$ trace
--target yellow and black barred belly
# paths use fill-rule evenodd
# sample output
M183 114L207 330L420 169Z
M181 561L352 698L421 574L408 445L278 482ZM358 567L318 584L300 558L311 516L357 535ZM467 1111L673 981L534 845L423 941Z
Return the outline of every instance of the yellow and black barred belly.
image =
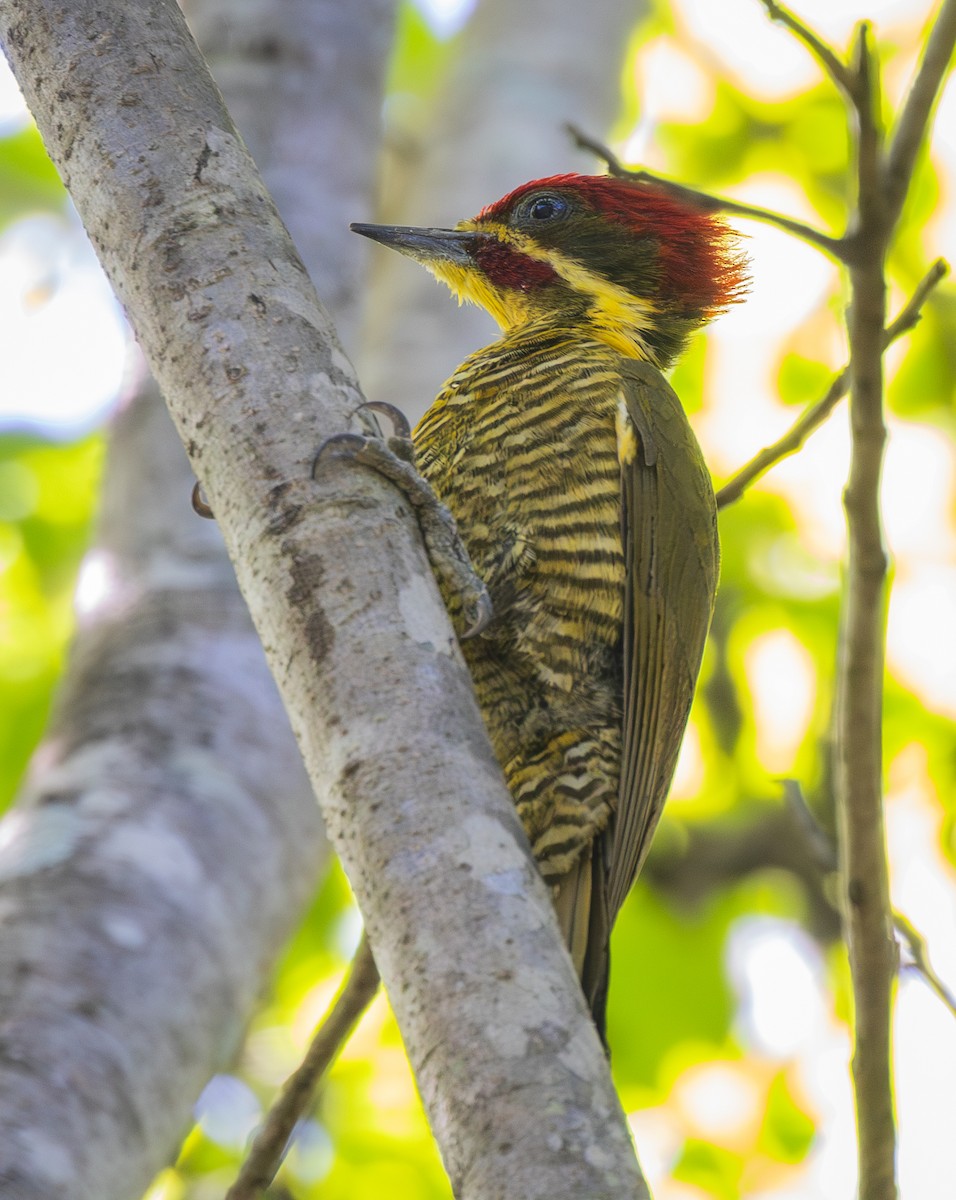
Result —
M620 355L606 345L572 332L514 333L465 360L418 425L414 435L418 468L455 517L472 562L489 589L494 617L483 634L462 644L490 736L543 877L551 883L568 874L607 824L617 802L621 763L622 709L622 620L626 574L621 529L621 467L619 457ZM457 597L444 597L454 613Z

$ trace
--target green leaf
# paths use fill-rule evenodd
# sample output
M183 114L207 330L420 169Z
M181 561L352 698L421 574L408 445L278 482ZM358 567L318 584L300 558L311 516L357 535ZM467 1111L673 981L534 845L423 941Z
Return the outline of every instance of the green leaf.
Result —
M785 1071L781 1071L773 1078L768 1092L766 1112L758 1141L758 1149L769 1157L782 1162L797 1163L803 1161L817 1131L814 1121L797 1102L790 1088Z
M740 1185L744 1164L740 1155L724 1150L710 1143L694 1139L688 1139L672 1173L673 1179L695 1185L719 1200L737 1200L741 1195Z
M825 394L833 378L833 371L829 366L794 353L788 353L781 360L777 376L777 393L783 404L805 406L815 402Z
M723 969L724 940L732 917L732 904L725 896L712 900L695 912L677 911L661 897L639 883L619 915L612 941L611 989L608 1016L609 1041L613 1049L612 1065L622 1088L642 1089L659 1096L666 1085L664 1066L674 1049L689 1041L700 1047L700 1057L707 1057L707 1046L715 1052L726 1044L733 1012L733 1000Z

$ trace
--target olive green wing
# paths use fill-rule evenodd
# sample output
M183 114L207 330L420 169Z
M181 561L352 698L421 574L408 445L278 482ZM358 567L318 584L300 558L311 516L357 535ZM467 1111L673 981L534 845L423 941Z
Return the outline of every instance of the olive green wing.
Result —
M621 526L626 568L624 605L622 767L617 808L603 844L608 918L611 925L644 861L672 779L691 704L713 609L719 565L716 507L712 483L699 446L677 396L658 370L645 363L627 361L621 370L624 378L618 424L618 440L622 488Z

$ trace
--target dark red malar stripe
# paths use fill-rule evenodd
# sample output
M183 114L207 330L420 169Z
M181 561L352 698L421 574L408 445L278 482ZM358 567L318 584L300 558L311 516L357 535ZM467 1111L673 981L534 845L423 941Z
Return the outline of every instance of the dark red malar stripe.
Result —
M523 291L528 291L558 280L559 276L548 263L530 257L504 244L489 240L478 248L475 255L476 263L492 284L498 287Z

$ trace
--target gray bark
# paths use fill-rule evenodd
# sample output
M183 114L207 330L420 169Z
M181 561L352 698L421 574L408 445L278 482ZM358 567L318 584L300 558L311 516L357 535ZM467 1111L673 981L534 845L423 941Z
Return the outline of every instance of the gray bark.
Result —
M175 1153L198 1092L213 1072L229 1064L279 951L311 893L326 852L320 817L289 725L216 526L197 518L188 504L193 475L155 385L146 379L112 429L97 553L114 589L79 630L56 718L22 795L0 831L0 1195L28 1200L69 1195L72 1200L131 1200ZM346 49L324 65L321 88L343 102L328 105L318 146L330 156L333 139L374 138L389 22L381 0L349 8ZM357 154L300 178L299 231L348 321L354 321L358 266L356 255L323 255L321 248L345 244L334 231L348 210L367 206L372 165ZM263 71L243 71L234 57L229 84L243 83L244 107L260 114L254 132L292 202L292 174L300 147L269 135L270 126L305 125L310 115L298 108L286 124ZM337 15L337 1L296 0L269 14L293 61L282 64L283 87L306 93L317 63L292 48L300 21Z
M343 429L361 398L349 365L171 0L137 4L7 0L0 5L0 29L25 95L134 325L214 509L294 727L332 838L348 869L455 1191L469 1200L508 1196L615 1198L646 1195L600 1046L481 722L470 685L406 505L379 477L332 461L314 485L309 471L317 432Z

